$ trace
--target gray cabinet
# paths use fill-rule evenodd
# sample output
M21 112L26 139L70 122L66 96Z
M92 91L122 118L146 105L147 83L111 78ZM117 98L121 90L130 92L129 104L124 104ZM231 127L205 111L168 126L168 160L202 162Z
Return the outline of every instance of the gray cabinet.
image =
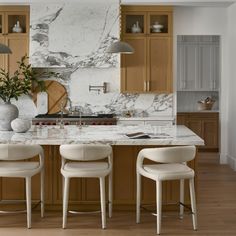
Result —
M178 36L177 59L177 87L178 91L219 91L219 58L219 36Z

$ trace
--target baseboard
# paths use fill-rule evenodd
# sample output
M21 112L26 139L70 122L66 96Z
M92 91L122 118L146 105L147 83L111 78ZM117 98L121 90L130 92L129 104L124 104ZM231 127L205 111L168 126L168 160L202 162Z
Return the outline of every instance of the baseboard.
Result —
M231 156L227 155L228 163L231 168L235 171L236 171L236 158L235 158Z

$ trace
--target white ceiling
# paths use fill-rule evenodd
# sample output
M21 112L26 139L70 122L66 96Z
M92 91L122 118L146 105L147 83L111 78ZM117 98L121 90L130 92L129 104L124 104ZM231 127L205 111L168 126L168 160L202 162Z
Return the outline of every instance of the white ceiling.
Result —
M155 5L164 5L185 6L196 6L215 7L227 7L232 4L236 2L236 0L185 0L120 0L122 5ZM87 2L89 0L0 0L0 4L6 4L10 5L11 4L27 4L39 2L55 3L62 2L78 2L85 1ZM117 0L108 0L111 1L119 1Z
M208 1L200 0L121 0L121 3L124 5L135 5L133 4L140 5L144 4L147 5L155 5L153 4L180 6L196 6L215 7L227 7L232 4L236 2L236 0L206 0Z

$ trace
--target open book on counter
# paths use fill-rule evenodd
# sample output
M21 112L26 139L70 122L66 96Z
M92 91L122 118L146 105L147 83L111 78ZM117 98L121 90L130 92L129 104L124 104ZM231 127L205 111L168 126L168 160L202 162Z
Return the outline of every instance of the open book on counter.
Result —
M152 133L136 132L134 133L126 133L125 135L131 139L144 139L149 138L156 139L171 138L172 138L169 134L163 133L158 133L156 134Z

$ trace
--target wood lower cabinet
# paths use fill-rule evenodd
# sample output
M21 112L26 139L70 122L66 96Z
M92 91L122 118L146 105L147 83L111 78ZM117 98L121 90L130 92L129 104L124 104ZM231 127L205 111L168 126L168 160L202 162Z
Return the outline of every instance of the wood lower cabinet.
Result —
M184 125L191 129L192 131L198 135L203 139L204 139L205 145L206 146L200 147L199 146L199 150L201 150L218 151L219 147L219 113L217 112L211 112L205 113L201 112L198 112L194 113L177 113L177 124L180 125Z
M113 173L113 189L114 209L127 210L135 210L136 196L136 159L139 151L145 147L141 146L114 146L113 149L114 158ZM59 146L44 146L45 154L45 193L46 209L51 210L62 210L62 177L60 172L61 160L59 153ZM72 178L70 185L70 200L69 209L91 210L98 209L100 208L100 202L99 181L95 178ZM0 178L0 200L6 200L25 199L24 179L6 178ZM179 202L179 185L178 181L167 181L163 183L163 203L175 203ZM156 194L155 182L143 177L142 177L142 204L153 204L155 208ZM39 199L40 193L40 179L38 174L32 180L32 197L34 200ZM188 186L186 183L185 202L189 204L189 197ZM197 158L196 158L188 164L196 171L196 166ZM176 209L177 205L170 205L167 209Z

